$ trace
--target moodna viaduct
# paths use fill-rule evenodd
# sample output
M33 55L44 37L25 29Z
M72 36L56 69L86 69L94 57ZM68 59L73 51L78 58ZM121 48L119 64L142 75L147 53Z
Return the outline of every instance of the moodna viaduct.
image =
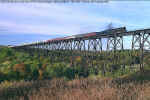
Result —
M94 32L82 34L75 35L59 38L52 39L44 41L27 44L25 44L11 47L17 50L23 50L27 51L31 53L35 51L44 51L42 52L44 55L48 55L48 52L54 51L56 52L50 55L53 56L60 56L65 55L65 52L70 52L69 54L73 56L73 55L77 54L82 55L86 57L97 55L104 51L110 53L108 52L113 52L115 58L115 52L118 51L124 51L124 38L125 36L129 36L132 37L131 44L131 51L138 50L140 54L140 66L141 70L144 66L143 64L143 60L144 52L149 50L150 48L150 29L144 29L129 31L126 30L126 27L121 27L119 28L109 29L99 32ZM104 43L103 41L102 43L103 39L107 40ZM64 53L60 53L61 50ZM105 48L105 49L103 48L104 46ZM128 45L127 43L126 45Z

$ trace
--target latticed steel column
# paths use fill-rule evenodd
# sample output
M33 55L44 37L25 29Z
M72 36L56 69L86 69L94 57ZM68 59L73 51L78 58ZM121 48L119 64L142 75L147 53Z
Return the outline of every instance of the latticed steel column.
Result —
M94 51L94 40L93 39L89 39L88 44L88 51Z
M78 46L78 50L82 51L85 50L85 44L84 40L79 40L78 44L79 42Z
M72 48L72 42L70 41L65 41L63 42L64 46L63 44L65 50L71 50Z
M101 53L102 49L102 42L101 38L97 38L99 39L96 39L95 43L96 49L96 51L100 51Z
M61 48L61 42L57 42L57 50L60 50Z
M117 66L115 65L117 64L119 59L119 55L117 55L117 50L123 50L123 37L121 36L117 36L117 35L115 32L113 37L108 37L107 42L107 48L108 54L107 52L108 58L111 53L113 57L112 58L111 60L110 58L111 62L113 62L114 65L112 66L111 73L113 69L113 66ZM109 52L112 51L114 52Z
M52 44L53 43L49 42L49 48L50 52L52 49Z
M134 34L132 36L132 51L136 49L140 51L140 70L143 71L144 69L143 61L144 57L144 49L147 50L145 49L150 49L150 37L149 39L150 35L150 32L148 31L142 31L140 32L134 32Z
M107 51L114 50L114 51L117 50L123 50L124 49L123 46L123 37L121 35L120 37L114 36L115 37L111 37L107 38Z
M63 50L64 44L63 46L63 41L60 42L60 46L59 50Z
M143 49L148 50L150 50L150 31L144 31L143 36L143 42L142 40L143 44Z
M102 43L101 38L97 39L89 39L88 44L88 51L102 51Z
M140 70L143 70L143 56L142 58L143 54L143 40L142 42L143 36L143 32L137 32L139 33L135 32L134 33L132 36L132 52L133 54L135 49L136 49L140 51ZM133 57L133 56L132 55L132 57Z
M74 49L75 50L79 50L79 41L78 40L74 40L73 50Z

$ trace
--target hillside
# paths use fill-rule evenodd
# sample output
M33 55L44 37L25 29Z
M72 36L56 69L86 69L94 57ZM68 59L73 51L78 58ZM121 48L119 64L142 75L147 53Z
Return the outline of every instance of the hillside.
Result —
M139 65L137 52L134 56L136 58L135 63L133 68L131 70L129 60L131 60L130 56L126 55L131 51L126 51L123 53L118 53L118 55L125 55L124 60L126 63L125 69L121 69L121 61L116 65L111 65L112 63L107 61L107 58L113 57L111 55L108 57L102 55L102 57L92 60L93 66L90 67L90 64L85 62L87 59L81 56L75 56L74 58L67 56L63 58L49 54L49 56L45 56L36 52L34 54L30 54L22 51L20 52L7 47L0 49L0 100L9 100L7 99L16 100L86 100L144 100L150 100L150 94L149 96L150 90L150 73L149 75L150 70L148 66L150 65L149 60L149 55L147 54L144 59L145 68L145 72L142 73L135 67ZM103 70L102 66L105 61L108 65L107 70L104 75L102 70ZM117 66L117 69L112 70L111 69L113 66ZM49 53L54 53L53 51ZM113 72L108 71L110 70Z
M8 46L0 45L0 48L4 48Z

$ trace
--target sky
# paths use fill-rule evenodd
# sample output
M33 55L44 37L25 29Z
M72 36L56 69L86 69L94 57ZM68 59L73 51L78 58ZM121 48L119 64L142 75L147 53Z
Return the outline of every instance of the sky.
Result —
M126 26L127 30L130 30L146 28L150 28L150 2L146 1L137 2L135 1L111 1L107 3L0 3L0 45L16 45L24 43L29 43L37 41L45 40L53 38L78 34L90 32L101 31L105 29L109 23L112 23L114 27L119 27ZM125 39L128 40L129 38Z

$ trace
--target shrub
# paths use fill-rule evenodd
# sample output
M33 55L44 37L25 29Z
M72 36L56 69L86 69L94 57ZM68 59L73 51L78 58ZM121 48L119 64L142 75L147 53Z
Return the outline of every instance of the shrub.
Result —
M2 48L0 52L0 61L4 61L6 58L7 57L13 56L13 52L14 53L12 49L8 48Z

